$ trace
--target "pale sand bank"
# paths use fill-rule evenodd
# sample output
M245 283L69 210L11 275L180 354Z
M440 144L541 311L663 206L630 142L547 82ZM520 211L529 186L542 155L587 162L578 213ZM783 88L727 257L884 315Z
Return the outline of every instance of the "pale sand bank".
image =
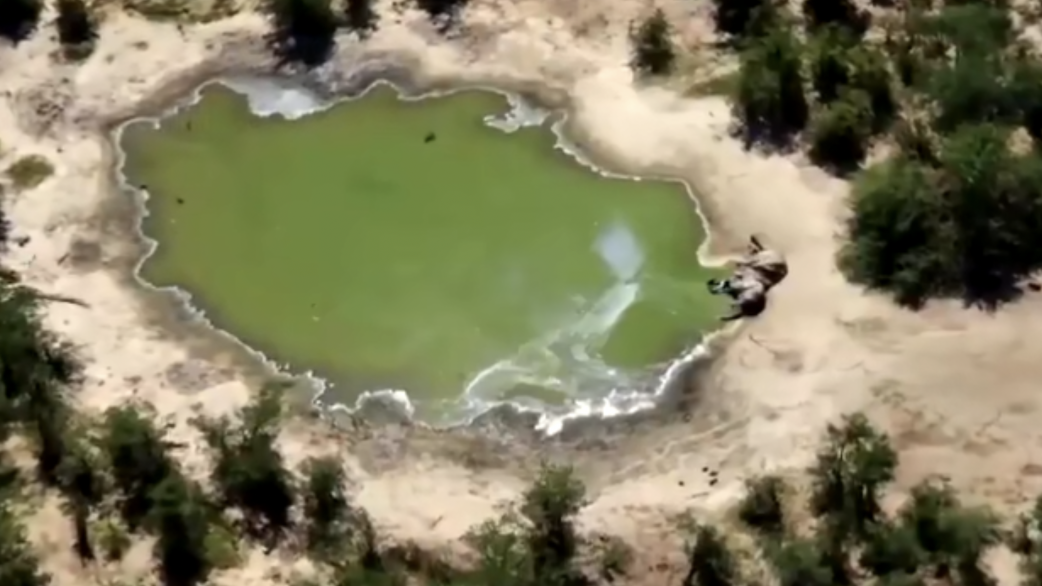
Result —
M573 461L590 489L591 503L581 515L586 527L617 533L638 545L643 564L682 556L670 518L689 507L713 515L732 503L748 474L805 465L825 422L850 409L865 409L892 433L904 456L899 485L906 486L930 472L945 472L966 492L1005 508L1041 488L1042 429L1035 424L1042 360L1038 360L1042 323L1038 300L1028 299L991 316L940 303L914 316L846 284L832 265L846 185L788 159L747 153L728 136L728 107L721 99L684 100L667 90L635 86L628 67L627 25L645 6L633 0L602 5L536 0L509 3L475 0L463 38L441 41L417 14L398 22L387 10L380 31L363 47L345 38L333 66L346 70L361 58L390 55L432 83L477 82L549 88L574 108L569 131L629 171L680 174L697 187L719 253L740 245L750 232L762 233L791 260L791 276L774 292L768 313L737 331L713 366L687 420L612 432L597 441L557 442L546 453ZM86 409L99 410L138 396L178 422L175 433L188 442L184 458L199 471L203 463L185 420L196 411L227 412L247 400L251 373L237 353L194 330L164 302L141 293L129 276L139 251L129 235L130 199L112 192L112 168L104 129L162 91L180 92L214 72L262 62L256 41L266 28L262 18L248 14L184 29L113 14L105 21L97 53L83 65L63 65L50 60L56 48L47 28L16 49L0 48L0 135L6 163L33 152L54 161L57 174L36 189L9 196L7 204L17 234L32 237L28 245L13 248L8 260L33 286L84 300L91 309L61 303L49 306L48 323L79 346L89 366L80 401ZM518 495L538 454L484 440L412 428L360 431L345 437L301 421L289 427L282 440L291 462L319 452L341 452L356 484L356 497L387 534L431 544L453 543L469 527L497 513L497 505ZM221 578L229 584L270 584L289 571L280 560L255 553L244 567ZM665 5L691 46L704 37L705 22L688 1ZM47 508L31 526L36 540L46 543L69 528ZM47 562L57 576L83 573L71 552L61 551ZM710 489L703 465L720 470L720 483ZM654 571L638 578L662 584ZM144 564L132 554L126 565Z

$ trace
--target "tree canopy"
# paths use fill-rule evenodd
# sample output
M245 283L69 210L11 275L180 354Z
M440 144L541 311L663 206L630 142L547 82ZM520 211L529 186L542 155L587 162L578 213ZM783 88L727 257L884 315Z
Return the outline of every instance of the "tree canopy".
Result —
M18 43L28 38L37 28L43 7L43 0L4 0L0 5L0 37L4 38L13 43Z
M306 67L315 67L327 61L336 46L334 36L338 26L338 21L331 4L331 0L266 0L266 7L272 27L268 35L268 43L283 63L298 63Z
M645 75L664 75L670 73L674 68L676 57L676 53L671 36L672 28L661 9L656 9L653 13L631 29L631 44L634 50L630 65L639 73Z

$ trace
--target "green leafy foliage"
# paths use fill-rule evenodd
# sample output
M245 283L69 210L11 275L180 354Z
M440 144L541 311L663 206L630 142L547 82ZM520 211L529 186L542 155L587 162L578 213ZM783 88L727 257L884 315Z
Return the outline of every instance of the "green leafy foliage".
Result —
M150 514L150 522L156 529L158 537L155 546L155 557L159 563L160 574L165 586L192 586L202 583L212 569L207 552L207 539L209 528L206 500L200 488L178 474L171 474L162 480L151 492L150 499L153 504Z
M824 446L818 453L810 472L813 482L810 506L817 516L825 517L837 527L841 534L851 533L862 536L868 525L878 519L881 509L879 502L881 489L893 479L898 458L886 435L875 429L863 414L854 414L843 419L840 425L828 425Z
M683 586L732 586L739 583L739 572L737 559L719 531L710 526L698 526L688 553L689 569L683 581Z
M914 532L927 564L933 567L935 575L943 577L956 573L964 583L973 584L985 583L983 571L980 565L982 556L986 550L1000 543L1001 535L997 518L989 509L965 507L949 485L935 482L928 482L913 488L910 500L899 513L902 522Z
M303 492L304 516L307 522L307 546L310 553L320 559L331 559L344 549L345 544L350 536L350 526L353 519L345 490L346 477L341 463L333 457L309 460L305 465L305 484Z
M173 474L177 469L170 455L171 446L163 430L156 427L153 414L148 410L138 406L126 405L108 409L104 414L97 443L110 468L115 486L120 496L120 510L124 520L130 529L136 529L149 517L154 506L153 498L156 487Z
M520 512L530 525L526 537L527 546L532 555L532 570L537 584L579 585L585 580L574 564L581 541L573 522L585 499L585 487L575 478L571 467L545 466L534 484L523 494Z
M239 508L244 516L249 534L257 537L263 537L274 545L291 526L290 511L296 497L291 477L275 444L278 437L282 414L282 398L279 389L268 387L263 390L232 419L226 417L214 420L201 419L196 422L213 454L212 482L219 490L222 504Z
M839 172L849 172L856 169L867 153L867 147L872 135L872 124L873 120L870 97L864 91L843 89L840 96L815 114L811 121L808 139L810 146L809 156L818 165Z
M1042 586L1042 495L1034 501L1032 509L1020 517L1015 529L1012 533L1009 545L1013 551L1020 555L1020 568L1024 586Z
M1015 154L1008 148L1009 131L990 125L963 125L940 144L936 167L901 158L865 175L856 183L852 199L854 215L847 229L850 239L841 256L841 266L851 280L893 292L900 303L915 305L932 296L956 296L990 306L1015 295L1018 280L1042 264L1038 249L1038 229L1042 220L1038 182L1042 168L1036 154Z
M779 477L769 475L755 478L746 482L746 493L738 508L739 519L748 526L766 535L773 536L779 536L785 531L785 516L782 498L785 490L784 481Z
M777 26L764 36L750 42L740 55L741 68L733 109L747 144L766 143L772 146L787 146L794 136L804 128L809 118L809 106L804 92L801 59L801 45L788 26Z
M814 29L829 26L840 27L859 37L864 34L870 23L870 17L867 13L859 9L852 0L803 0L802 7L803 14L808 27Z
M775 570L779 586L835 586L833 571L815 540L806 538L797 538L769 546L768 557Z
M24 526L14 515L5 501L0 506L0 584L15 586L46 586L51 583L51 578L40 570L38 560L26 538Z
M630 66L641 75L664 75L670 73L674 68L676 57L676 53L671 36L672 28L664 13L661 9L656 9L652 14L643 20L635 27L631 28L630 36L633 53Z
M879 578L897 574L912 575L918 571L924 560L924 553L920 546L914 529L904 524L885 521L868 526L860 559L860 565Z

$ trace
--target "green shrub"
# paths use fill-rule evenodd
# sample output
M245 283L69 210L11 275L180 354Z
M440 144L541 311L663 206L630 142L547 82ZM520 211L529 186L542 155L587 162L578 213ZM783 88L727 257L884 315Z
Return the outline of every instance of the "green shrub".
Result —
M639 73L645 75L665 75L671 73L675 65L676 53L672 39L672 28L664 13L661 9L656 9L650 16L645 19L636 27L631 29L630 36L633 54L631 61L632 68Z

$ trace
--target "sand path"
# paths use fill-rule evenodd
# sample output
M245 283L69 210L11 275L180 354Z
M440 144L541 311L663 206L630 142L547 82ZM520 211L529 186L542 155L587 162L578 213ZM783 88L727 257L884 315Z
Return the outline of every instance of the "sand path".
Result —
M972 495L1008 509L1042 488L1042 428L1032 423L1041 400L1034 387L1042 374L1042 302L1031 297L992 314L939 303L913 315L848 285L837 275L833 263L846 186L794 160L746 152L727 135L728 107L719 99L684 100L668 90L635 86L627 65L626 29L632 18L648 8L643 1L619 0L608 10L590 3L482 0L470 12L462 38L441 41L417 15L396 16L386 9L381 29L365 46L343 39L333 67L347 68L364 56L392 54L431 80L496 80L510 84L550 86L573 102L573 129L582 142L629 170L679 173L696 184L713 227L716 252L734 250L751 231L762 234L791 260L791 275L773 294L768 314L737 329L697 392L690 416L571 444L565 440L551 452L574 461L591 489L584 524L628 537L649 561L678 559L670 517L690 507L711 514L732 503L745 477L759 471L804 466L825 422L848 410L865 409L894 434L903 456L899 482L904 487L929 473L944 472ZM196 411L223 413L245 402L251 380L240 352L194 326L167 301L139 293L127 275L141 249L131 240L128 198L112 194L111 165L102 134L103 123L163 91L172 92L195 70L236 62L259 63L256 40L266 27L259 16L248 14L184 29L111 13L104 23L97 52L82 66L55 62L56 46L49 28L15 49L0 47L0 167L26 154L43 154L57 166L55 175L37 188L5 198L17 234L31 239L9 253L9 262L44 291L77 297L91 306L51 305L46 320L78 346L89 365L87 383L77 399L95 411L139 396L178 423L174 433L192 440L185 419ZM293 424L282 439L292 461L324 451L339 451L351 469L358 499L386 532L430 544L450 543L521 490L535 456L519 448L481 456L481 441L417 429L396 428L345 438L304 422ZM244 567L223 577L230 584L268 584L290 571L276 558L255 554ZM705 37L704 7L691 2L663 4L694 52ZM46 544L69 530L52 509L33 524L34 538ZM53 572L83 573L70 551L47 560ZM668 563L640 578L655 583L677 568ZM721 482L710 490L704 466L720 470ZM201 453L189 446L184 455L190 466L201 467ZM143 572L142 555L125 563Z

